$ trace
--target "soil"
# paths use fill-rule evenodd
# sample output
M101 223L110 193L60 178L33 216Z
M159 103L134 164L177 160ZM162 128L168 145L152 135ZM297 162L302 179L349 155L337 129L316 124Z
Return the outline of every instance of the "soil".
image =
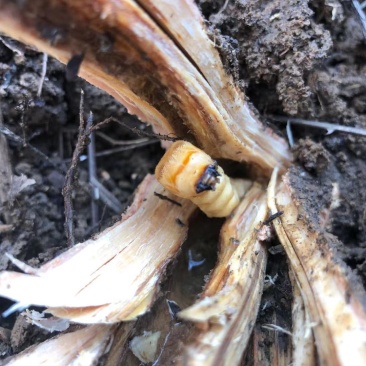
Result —
M334 124L366 128L366 37L357 14L349 3L323 0L248 0L244 1L200 0L199 4L210 28L211 38L218 46L225 64L265 121L286 138L285 126L275 120L279 116L292 116L309 120L329 121ZM82 80L68 81L65 75L65 66L49 58L41 95L37 96L42 71L43 55L3 36L0 46L0 104L4 125L19 137L7 136L12 172L24 180L10 182L8 188L12 193L0 208L0 225L11 224L11 230L0 234L0 270L15 268L3 254L7 252L30 265L39 266L66 249L68 242L65 232L64 199L62 195L65 173L69 167L78 134L80 90L85 92L84 116L92 110L94 121L102 121L111 116L143 131L148 129L109 96ZM336 131L328 135L326 130L291 124L295 143L293 150L296 159L289 175L300 200L325 234L335 238L339 260L344 262L359 282L366 285L366 137ZM97 132L96 137L96 153L105 155L97 157L97 174L99 180L125 208L130 201L135 188L147 173L152 173L163 152L157 140L153 139L146 145L134 148L112 144ZM98 221L93 223L91 212L92 197L88 185L88 166L85 159L79 163L72 196L76 242L83 240L119 219L119 214L99 200ZM291 294L285 255L274 250L269 259L268 275L276 279L276 285L265 290L258 323L268 323L275 315L282 327L289 328ZM18 312L0 320L0 357L7 357L51 335L25 322L23 316ZM211 234L205 245L196 247L192 255L207 259L204 267L195 270L189 297L181 295L188 289L171 290L180 282L173 279L177 268L186 268L188 251L193 247L188 243L170 270L170 274L162 288L173 293L174 301L185 307L200 291L204 279L215 263L215 251L206 250L215 239ZM111 123L101 131L119 142L141 138L127 129ZM1 299L0 312L6 310L13 302ZM333 208L334 186L338 189L338 204ZM127 357L129 364L138 364L130 353ZM19 188L24 181L30 184L23 189ZM210 223L206 229L210 233Z

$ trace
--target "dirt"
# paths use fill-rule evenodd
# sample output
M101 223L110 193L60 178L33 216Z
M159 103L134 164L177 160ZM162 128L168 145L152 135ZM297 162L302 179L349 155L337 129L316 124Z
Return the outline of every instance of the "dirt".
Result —
M224 12L217 15L223 4L219 2L202 1L202 8L205 14L225 36L236 40L236 53L240 72L247 86L247 95L263 116L296 115L296 117L311 120L329 121L336 124L366 128L366 59L365 36L356 14L350 6L343 7L340 3L297 1L283 2L279 1L263 2L252 1L238 2L229 2ZM337 236L345 246L344 253L346 262L365 280L364 248L365 244L365 196L364 183L366 176L365 156L366 137L337 132L327 135L324 130L292 125L296 144L293 149L298 166L304 168L301 175L297 169L291 173L298 186L303 185L317 196L307 200L308 205L317 202L317 211L329 206L333 183L338 183L340 192L340 206L332 211L327 230Z
M3 203L1 209L0 224L9 224L13 226L11 231L0 235L0 269L16 269L3 254L8 253L32 266L36 267L53 258L68 247L65 232L64 199L61 192L64 184L65 173L69 166L78 133L80 90L85 90L85 115L92 111L95 122L102 121L111 116L145 132L147 128L135 118L127 114L125 108L103 92L80 79L74 82L67 82L65 75L65 66L50 58L47 63L47 75L43 84L41 97L37 96L42 66L42 55L11 40L5 38L5 44L0 42L1 96L1 109L5 126L21 138L21 142L8 139L11 162L13 173L17 176L25 175L29 179L34 179L35 183L20 191L13 199ZM163 152L155 138L148 145L132 149L125 145L110 144L97 133L96 138L96 153L103 153L107 156L97 157L97 171L99 181L115 196L122 206L122 211L132 199L132 194L137 186L147 173L152 173ZM92 225L91 210L91 196L88 184L88 168L86 162L81 162L77 174L77 182L73 188L73 201L75 229L74 233L76 242L82 241L119 219L120 215L115 212L108 206L99 200L99 217L96 225ZM16 315L1 319L1 326L12 330L11 342L3 356L14 352L18 352L35 342L45 338L43 332L23 321L19 323ZM112 124L100 131L114 139L118 143L142 138L128 130ZM5 310L13 303L3 298L0 303L0 313ZM33 151L28 144L39 150L45 157ZM121 148L127 149L117 153L112 151ZM18 50L22 55L12 51L9 47Z
M308 120L328 121L335 124L366 128L366 39L357 15L349 3L323 0L228 1L224 9L224 0L200 0L199 4L209 23L211 38L218 46L225 64L264 120L286 138L284 125L275 121L277 116L294 116ZM65 173L68 168L77 137L79 118L80 88L85 91L85 116L92 110L94 121L102 121L111 115L142 130L147 128L127 114L124 108L104 93L79 79L73 82L66 81L65 67L55 60L49 59L41 96L37 96L42 66L43 55L6 38L0 44L0 79L1 109L5 126L15 133L21 139L8 138L12 170L18 176L24 175L35 182L16 194L13 200L3 203L0 213L0 224L12 224L13 230L0 234L0 254L7 252L30 265L39 266L67 248L62 190ZM290 173L292 184L306 208L325 233L335 238L339 260L343 261L366 288L366 137L335 131L328 135L326 130L292 124L295 161ZM163 152L156 140L148 145L112 153L116 147L97 134L96 139L96 151L110 154L97 158L97 172L99 181L126 207L136 186L148 172L152 173ZM267 274L276 280L276 285L265 290L259 314L259 324L268 323L275 315L282 327L289 329L291 295L285 256L280 252L270 255ZM87 238L118 219L119 215L104 203L98 201L99 211L98 222L93 226L91 214L91 195L88 186L88 164L84 161L79 164L77 182L73 188L73 196L76 242ZM17 352L46 337L45 333L23 321L22 315L16 314L0 320L0 346L1 357ZM102 132L118 141L133 140L140 138L117 124L109 124ZM171 274L163 287L170 290L174 267L186 266L188 248L171 268ZM213 267L214 256L203 249L198 255L209 259L205 274ZM3 254L0 258L0 269L16 269ZM6 310L13 302L3 299L0 304L0 312ZM330 210L336 185L339 204ZM43 157L28 146L33 146L43 153ZM201 284L197 286L190 293L199 293ZM198 271L198 277L203 278L205 273Z

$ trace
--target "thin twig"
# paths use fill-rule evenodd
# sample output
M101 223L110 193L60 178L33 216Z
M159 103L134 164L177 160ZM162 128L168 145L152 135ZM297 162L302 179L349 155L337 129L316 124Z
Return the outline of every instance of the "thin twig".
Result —
M159 140L163 140L175 142L175 141L180 140L180 138L167 135L164 135L155 133L151 133L139 130L138 128L129 126L129 125L122 121L118 120L114 117L110 117L105 120L93 126L92 130L97 130L101 128L106 124L113 122L117 123L133 132L139 136L144 136L154 138L158 138Z
M312 127L326 129L328 134L332 134L334 131L338 131L365 136L366 136L366 129L359 128L355 127L351 127L325 122L312 121L303 119L278 116L270 116L270 118L276 121L287 123L289 121L292 123L302 125L310 126Z
M95 135L92 130L89 137L90 141L89 142L87 152L88 150L88 164L89 178L89 182L92 188L91 201L91 205L92 225L94 226L98 223L99 217L98 206L96 202L99 197L99 189L92 185L93 180L97 180L96 166L95 147ZM93 115L91 111L87 121L87 130L91 129L93 121Z
M31 304L26 304L18 302L16 302L1 314L1 316L5 318L16 312L20 312L29 307L30 305Z
M64 197L65 215L65 228L66 234L68 241L69 246L73 246L75 244L73 215L72 192L74 187L75 177L78 166L79 158L87 142L86 127L84 116L84 92L85 91L81 90L80 104L79 115L79 132L77 142L73 154L70 166L66 174L63 188L62 193Z
M0 131L6 138L27 149L34 153L39 158L47 162L59 172L65 175L65 181L63 191L65 202L65 225L67 237L73 238L72 234L73 230L73 223L67 218L69 217L73 218L71 196L74 180L74 175L77 169L77 165L78 161L82 161L87 159L87 157L82 155L81 154L87 142L88 137L94 130L93 128L87 129L85 125L81 135L79 125L79 133L77 145L72 158L64 161L71 163L69 170L67 171L61 168L49 159L49 157L28 142L25 146L24 144L24 140L6 127L0 125ZM110 192L95 178L90 182L93 189L99 192L100 199L112 210L117 213L121 213L124 207L112 193ZM106 156L118 152L128 150L158 142L158 140L147 140L133 145L120 147L95 154L94 157ZM73 241L72 239L68 244L72 245ZM62 140L60 135L58 140ZM90 190L85 190L90 194ZM77 160L75 162L75 156Z
M63 132L61 128L58 131L58 150L59 156L62 160L64 156L64 149L63 136Z
M352 0L352 3L355 9L358 14L363 27L363 31L365 38L366 36L366 15L363 10L363 9L366 5L366 1L364 1L361 5L358 0Z
M99 198L111 209L116 213L121 213L123 209L123 206L115 196L100 183L98 179L96 170L96 166L95 137L94 130L92 124L92 113L88 120L87 129L87 133L90 137L90 142L88 146L88 157L89 179L92 189L92 221L94 226L98 223L99 217L98 207L96 202Z
M285 212L283 211L279 211L275 213L270 215L263 223L263 225L267 225L271 223L274 220L280 216Z
M36 156L46 161L55 168L55 169L63 174L65 174L65 170L59 167L53 162L49 159L50 158L41 151L29 143L27 143L24 147L24 140L19 136L6 127L2 126L2 128L0 125L0 132L10 140L23 147L28 149L33 152Z
M91 182L93 188L98 191L100 199L111 209L116 213L118 214L122 213L124 207L114 195L109 191L96 179L92 179Z
M150 141L152 141L150 139L146 138L137 139L133 140L117 140L107 135L102 132L97 132L97 136L100 137L111 144L112 145L125 146L132 145L143 142Z
M12 178L12 166L11 166L9 150L7 141L6 137L0 135L0 182L1 180L0 187L0 206L4 204L8 199L8 195L11 182ZM7 210L4 210L3 214L7 224L12 223L12 218L10 214ZM5 128L3 125L3 116L2 112L1 99L0 102L0 131Z
M230 0L226 0L224 4L220 10L219 10L217 14L216 12L216 17L217 15L221 15L225 10Z
M171 333L171 329L167 334L164 340L164 342L160 350L160 352L157 358L152 365L152 366L156 366L160 363L159 362L164 350ZM174 327L176 325L175 323Z
M95 156L98 157L108 156L112 154L119 153L119 152L126 151L145 146L153 144L158 142L160 140L147 140L149 141L145 141L138 143L133 144L135 145L123 146L99 152L96 153ZM83 155L80 157L82 161L86 160L86 156Z
M182 204L164 195L157 192L154 192L154 195L158 197L159 199L168 201L169 202L173 204L178 206L182 206Z
M27 132L26 116L26 112L28 111L30 101L26 98L22 103L22 112L21 117L20 126L22 130L23 136L23 147L26 147L28 143Z
M294 140L292 131L291 126L291 122L289 121L287 121L286 128L287 135L289 144L291 148L294 146Z
M25 58L25 46L20 44L17 42L6 37L0 37L0 41L8 48L14 53L15 53L19 61L23 61Z
M78 138L71 161L69 170L66 174L63 192L65 203L65 227L70 246L75 243L73 233L73 215L71 195L72 192L79 161L82 161L81 154L89 140L88 151L89 182L91 187L92 209L92 223L94 227L98 222L98 207L96 202L99 198L112 210L117 213L122 213L123 207L117 198L102 185L98 180L96 169L95 137L94 133L95 129L94 127L99 125L99 124L92 126L93 120L92 114L90 114L87 123L85 123L84 116L84 93L82 90L80 98L80 121Z
M38 87L37 96L38 97L40 97L42 92L43 85L45 78L47 70L47 66L48 56L46 53L43 53L43 58L42 69L41 76Z

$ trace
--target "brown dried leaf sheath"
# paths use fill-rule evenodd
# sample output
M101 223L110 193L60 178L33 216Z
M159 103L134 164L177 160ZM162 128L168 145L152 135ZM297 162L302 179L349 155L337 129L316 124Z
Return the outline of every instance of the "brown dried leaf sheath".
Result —
M167 1L140 1L124 0L109 2L98 0L58 1L28 0L17 3L1 0L0 5L0 30L53 56L65 63L75 54L85 53L79 74L88 81L110 93L125 105L131 113L156 126L158 131L168 133L173 132L182 138L192 139L208 153L214 157L250 162L268 176L274 166L286 167L292 159L285 143L262 125L250 111L242 95L234 86L231 78L227 76L217 53L206 36L199 13L191 0L181 0L176 3ZM143 6L150 10L161 23L161 27L145 13ZM179 16L179 21L183 26L175 26L174 16ZM200 56L194 55L201 52Z
M37 270L35 275L12 272L1 272L0 277L0 294L25 304L32 304L48 306L53 314L83 323L109 323L131 319L145 312L151 304L167 265L177 253L186 236L188 226L177 225L177 219L186 224L196 208L190 201L178 198L164 191L152 176L148 176L140 186L136 195L134 203L127 212L122 221L98 235L98 237L77 245ZM163 194L177 201L178 205L156 197L154 191Z
M293 271L299 286L307 309L309 313L316 342L318 346L317 350L320 357L320 362L325 365L366 365L366 316L361 300L354 289L344 268L335 261L332 250L326 242L320 242L320 233L310 228L305 221L301 206L291 195L291 188L285 176L282 184L275 195L277 171L274 171L269 188L269 208L274 212L281 210L285 213L273 221L278 236L288 256Z
M262 293L267 256L266 250L257 239L255 230L265 218L267 214L267 206L265 194L259 186L254 185L248 192L234 213L232 217L228 218L221 231L220 246L220 253L218 263L199 301L195 304L179 313L180 318L195 322L200 329L194 333L192 343L188 346L182 359L183 365L235 365L239 364L253 328L256 319Z

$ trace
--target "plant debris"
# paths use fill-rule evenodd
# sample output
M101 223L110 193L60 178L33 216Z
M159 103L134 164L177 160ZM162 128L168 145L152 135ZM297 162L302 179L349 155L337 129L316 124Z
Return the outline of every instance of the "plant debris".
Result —
M0 119L1 184L0 189L0 265L0 293L20 302L3 299L1 309L4 315L0 329L0 352L6 363L43 363L49 352L61 364L138 365L141 361L157 364L268 364L365 364L365 310L364 303L366 278L365 164L365 40L361 14L363 4L335 0L322 2L198 0L199 7L211 22L205 21L192 0L52 1L39 0L15 2L0 0L0 29L42 51L41 55L3 36L0 43L1 109L5 120ZM184 187L193 187L193 194L218 193L223 176L220 165L231 178L229 188L238 193L236 210L217 199L209 203L228 216L223 220L204 218L193 204L163 189L151 175L161 155L158 143L168 150L179 139L193 144L213 158L193 175L178 167ZM154 130L138 122L109 97L78 78L79 74L114 96ZM286 135L291 148L261 120L261 116L286 116L287 126L275 125L276 133ZM65 188L68 242L64 235L61 188L69 165ZM47 306L54 317L32 310L16 314L32 304ZM9 199L12 177L24 177L16 185L11 203ZM128 211L118 217L130 201L133 191L145 176ZM151 343L151 347L128 347L135 343ZM221 225L218 258L216 263L216 245ZM265 188L274 168L274 174L266 195ZM48 53L69 66L60 66ZM52 331L63 332L51 340ZM316 121L335 121L328 126ZM324 127L328 134L311 127ZM130 132L145 138L134 139Z

